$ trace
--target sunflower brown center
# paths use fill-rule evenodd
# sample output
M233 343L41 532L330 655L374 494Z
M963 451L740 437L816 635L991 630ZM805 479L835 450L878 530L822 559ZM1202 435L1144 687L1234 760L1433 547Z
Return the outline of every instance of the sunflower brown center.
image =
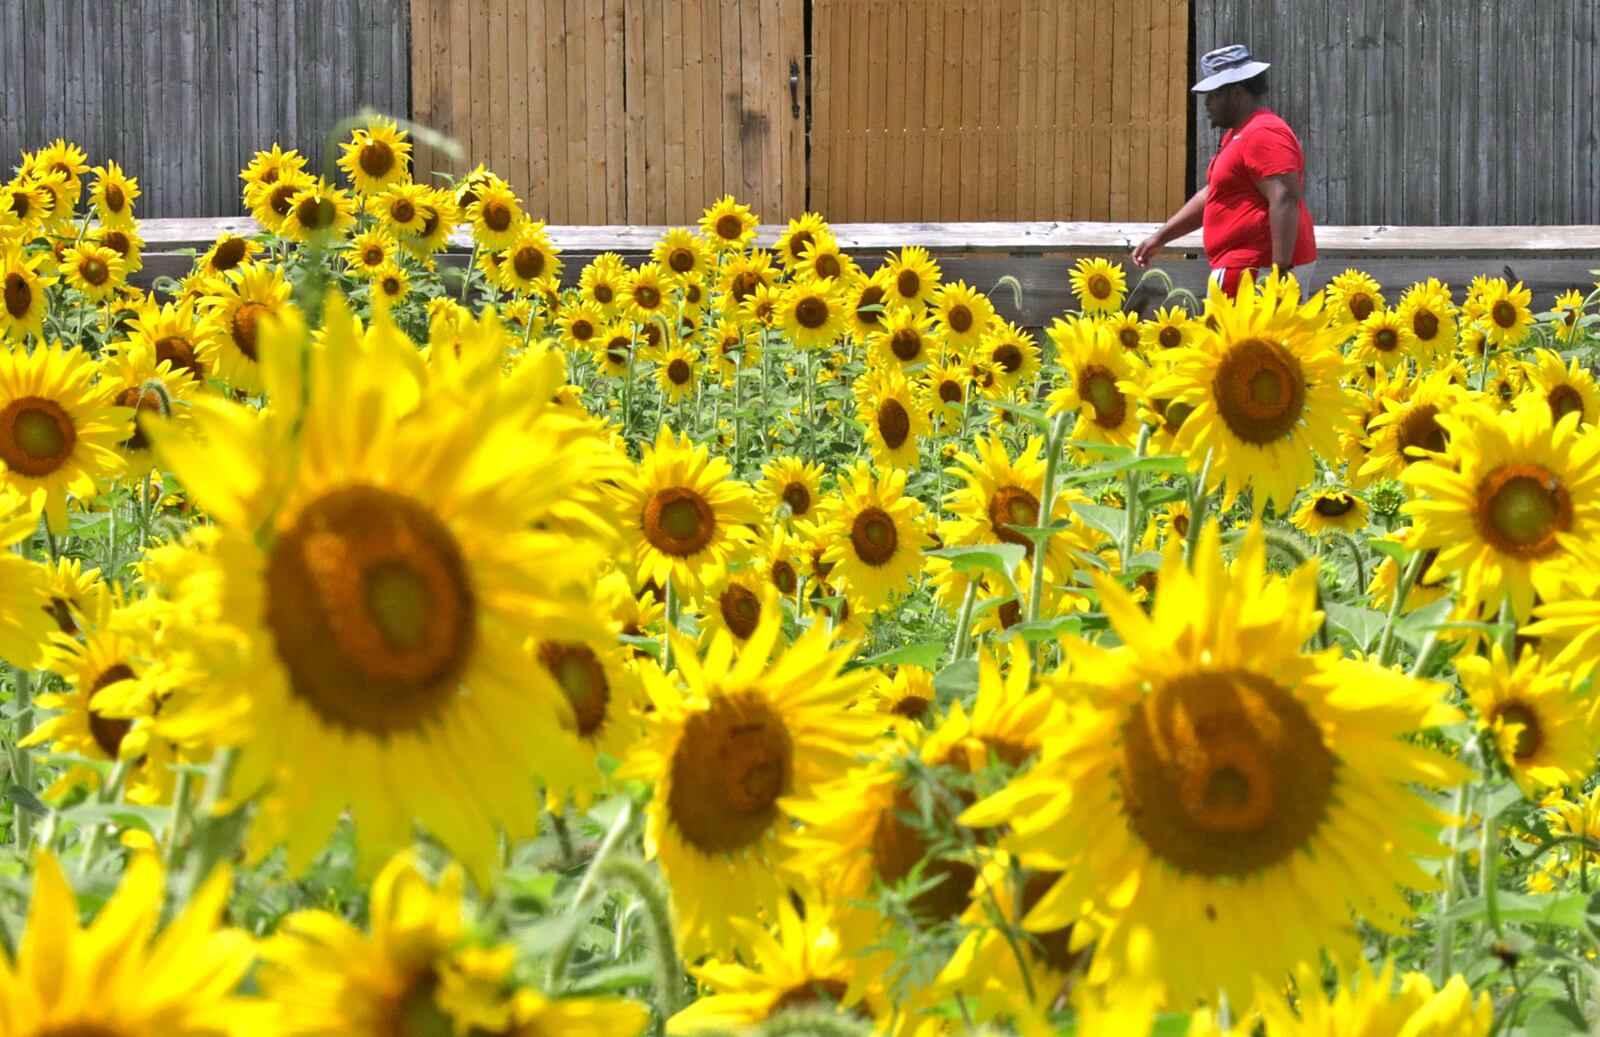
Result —
M800 230L793 233L788 240L787 247L791 259L799 261L808 247L814 243L815 239L813 234L807 230Z
M1348 305L1352 316L1357 320L1363 320L1372 313L1375 308L1375 301L1367 294L1363 292L1357 292L1350 296Z
M1073 926L1040 932L1029 932L1028 936L1036 952L1053 971L1064 974L1071 973L1083 958L1086 951L1070 949ZM1038 871L1033 873L1024 884L1018 904L1018 922L1024 919L1062 876L1059 872Z
M799 1009L810 1009L841 1003L848 992L848 985L844 980L828 978L811 978L805 983L786 990L774 1001L767 1017L772 1019L788 1011ZM863 1011L863 1006L856 1005L853 1013L860 1015Z
M652 310L660 306L661 298L659 290L652 284L644 283L635 285L632 295L635 303L644 309Z
M1557 421L1569 413L1582 413L1584 409L1582 396L1574 386L1568 383L1562 383L1548 391L1547 400L1553 419Z
M543 272L545 265L545 256L541 249L530 246L524 246L516 251L513 257L512 265L518 276L526 281L536 278Z
M675 385L682 386L688 384L692 375L692 369L688 361L681 358L675 358L668 363L667 372L669 380Z
M572 320L569 326L569 333L574 340L581 343L586 342L593 338L597 329L588 319L579 317Z
M1038 498L1026 489L1015 486L1005 486L998 489L988 502L988 516L995 536L1001 541L1025 546L1031 554L1034 542L1011 527L1015 526L1032 527L1038 525L1039 510L1040 506Z
M26 219L31 208L31 204L26 194L20 193L12 193L10 196L12 211L18 219Z
M369 177L380 178L386 175L393 169L395 158L393 150L387 142L380 140L369 140L358 152L358 165Z
M964 391L962 385L957 380L946 378L940 381L938 388L938 394L942 402L954 404L962 402L964 398Z
M83 1021L57 1024L53 1024L42 1030L36 1031L37 1037L128 1037L125 1033L96 1022Z
M286 217L290 211L292 198L300 189L299 185L288 183L284 183L273 189L268 198L269 207L280 217Z
M246 255L248 243L244 238L231 237L216 245L213 255L212 267L219 272L224 272L234 269L242 262Z
M1127 414L1127 397L1117 386L1115 375L1105 367L1091 364L1084 369L1082 376L1081 397L1093 407L1095 423L1106 429L1115 429L1121 426Z
M10 470L26 477L42 478L51 474L63 466L72 455L76 441L76 427L70 416L56 401L34 396L13 399L0 413L0 458Z
M744 270L736 274L730 281L729 290L735 301L741 303L747 299L760 287L765 283L760 275L754 271Z
M947 322L951 330L959 334L967 332L974 326L974 316L969 307L961 303L957 303L950 308L947 317Z
M1182 334L1178 328L1170 326L1165 326L1158 332L1157 339L1161 347L1165 349L1175 348L1181 344Z
M382 737L415 730L447 709L474 648L477 606L468 569L455 536L427 506L413 499L378 487L355 485L335 489L309 503L273 546L267 559L265 617L279 658L286 669L292 694L327 724Z
M792 564L786 560L780 559L774 561L771 566L770 575L772 583L783 595L792 595L798 587L798 576Z
M1518 726L1513 749L1514 758L1518 763L1528 761L1538 753L1544 742L1543 732L1536 712L1522 702L1512 701L1499 707L1493 714L1493 721L1503 726Z
M1023 353L1020 347L1014 343L1006 342L1000 345L994 350L992 355L994 362L1000 366L1007 374L1016 374L1021 368L1024 361Z
M997 610L997 617L1002 630L1008 630L1022 620L1023 613L1020 604L1016 598L1012 598L1001 604Z
M1271 679L1243 670L1197 671L1169 680L1136 704L1122 730L1123 747L1120 780L1128 825L1150 851L1180 871L1212 876L1240 877L1275 866L1306 845L1324 819L1334 791L1336 759L1325 744L1319 726L1299 701Z
M331 226L336 214L335 205L331 199L318 195L311 195L295 205L295 217L307 230L320 230Z
M721 238L727 241L736 241L743 235L745 226L739 216L733 213L727 213L718 218L715 224L715 232Z
M1500 300L1493 305L1491 312L1492 318L1497 325L1504 329L1512 328L1517 322L1517 308L1509 300Z
M881 312L867 309L869 307L882 305L886 294L881 285L874 283L868 285L862 290L857 302L857 308L856 313L858 320L865 324L875 326L881 322L882 317Z
M1448 448L1448 432L1437 422L1438 410L1435 404L1425 403L1412 407L1400 421L1397 436L1403 460L1408 464L1417 459L1407 452L1410 447L1441 454Z
M133 723L128 719L105 716L90 707L88 711L88 723L91 735L96 744L107 757L114 760L118 758L121 743L131 729ZM123 663L116 663L100 673L90 685L88 698L92 700L95 693L118 682L132 679L136 676L131 667Z
M502 232L509 228L512 222L512 214L510 208L502 202L497 200L492 200L484 204L482 211L482 221L491 231Z
M1120 344L1126 349L1132 350L1138 347L1140 340L1140 336L1136 327L1130 325L1120 329L1118 336Z
M707 708L691 714L685 722L670 764L671 787L667 804L670 819L689 845L706 855L736 852L759 841L779 817L777 799L793 789L793 742L783 719L764 696L749 692L737 692L716 697Z
M391 217L397 224L409 224L416 218L416 209L408 199L402 197L395 200L390 209Z
M913 720L922 718L927 714L932 704L931 700L921 695L909 694L901 697L896 701L891 711L893 715Z
M934 884L912 898L909 907L920 922L934 924L958 917L969 905L971 891L977 879L977 871L968 863L937 857L929 859L929 842L906 818L919 814L909 790L898 789L892 806L880 812L872 837L872 857L875 873L885 885L900 883L921 863L923 880Z
M918 296L922 286L921 277L915 270L904 269L896 276L896 291L902 298L912 298Z
M1102 274L1094 274L1087 282L1089 294L1095 298L1102 300L1108 298L1112 293L1112 287L1110 279Z
M1438 334L1440 323L1439 318L1432 312L1425 310L1420 310L1413 315L1412 325L1413 331L1419 340L1430 341Z
M1183 402L1172 402L1165 407L1163 413L1163 429L1170 434L1177 433L1193 410L1193 405Z
M803 327L810 330L814 330L825 325L829 315L828 305L824 300L814 295L807 295L798 301L795 308L795 320Z
M1236 437L1252 445L1265 445L1287 436L1300 420L1305 406L1306 388L1300 362L1280 344L1257 338L1238 341L1229 349L1217 368L1212 385L1220 415Z
M231 322L231 337L238 349L250 360L256 360L259 341L259 324L262 317L269 312L268 308L256 302L246 302L238 308Z
M157 363L168 362L172 371L185 370L198 380L203 379L204 375L203 369L198 361L193 345L181 336L166 336L156 341L154 346Z
M911 423L909 415L905 408L897 399L886 399L879 405L877 417L877 427L885 445L891 450L897 450L906 442L910 434Z
M92 286L98 287L106 283L110 275L109 269L105 263L97 257L90 256L85 258L79 267L79 274L86 283Z
M1571 498L1564 484L1557 475L1541 465L1523 462L1511 462L1497 467L1480 481L1477 492L1476 525L1483 538L1499 551L1521 558L1541 558L1558 550L1557 535L1571 529L1573 514Z
M12 272L5 275L3 293L6 310L12 318L21 319L27 315L31 307L33 299L33 291L27 279L19 273Z
M1313 510L1316 514L1325 517L1338 517L1350 513L1356 506L1355 498L1348 494L1340 493L1321 495L1314 499Z
M1374 346L1378 351L1386 353L1394 351L1399 346L1399 335L1393 328L1385 327L1377 330L1373 337Z
M853 521L850 535L853 548L858 558L867 565L878 567L886 564L895 557L898 544L898 535L892 517L880 507L868 507L859 512Z
M915 329L901 329L894 332L891 336L889 342L890 349L897 359L904 363L908 363L921 354L923 344L921 335Z
M705 498L695 491L686 487L669 487L656 491L646 502L641 518L644 535L651 544L663 553L678 557L689 557L704 549L713 537L716 527L714 512Z
M719 610L726 626L741 641L748 640L757 627L760 617L760 600L750 589L738 584L732 584L719 595Z
M133 421L134 429L130 436L118 445L123 449L133 451L149 449L149 442L139 418L142 413L161 413L164 403L159 395L136 386L129 386L120 390L114 398L114 405L132 408L135 412Z
M668 258L668 267L675 272L681 274L687 273L695 268L695 255L689 248L680 247L672 250Z
M833 279L839 278L843 272L840 260L836 253L826 252L814 258L813 266L814 270L818 277Z
M604 723L610 692L609 683L600 660L589 646L581 643L544 642L539 648L538 658L557 683L573 710L578 733L581 737L590 738Z

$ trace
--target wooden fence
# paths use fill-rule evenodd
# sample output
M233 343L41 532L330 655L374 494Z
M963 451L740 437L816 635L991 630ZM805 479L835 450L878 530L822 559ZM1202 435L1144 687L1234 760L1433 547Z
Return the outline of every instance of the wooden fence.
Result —
M813 0L812 44L814 113L810 170L811 206L839 220L1162 219L1183 201L1188 134L1188 0L967 0Z
M806 57L802 0L411 0L414 118L454 136L467 152L464 164L426 153L420 167L459 173L481 161L509 179L534 212L560 223L690 223L720 194L730 192L770 217L801 211L805 203L803 124L790 93L790 67L800 70Z
M1241 42L1272 64L1270 102L1295 128L1307 150L1307 202L1319 222L1418 224L1600 224L1600 104L1600 8L1591 0L1336 0L1195 0L1195 52ZM1218 137L1202 120L1193 139L1197 168L1202 178Z
M15 164L18 154L62 136L85 147L93 164L115 160L140 181L139 214L147 217L241 212L239 172L256 150L277 141L300 148L319 164L326 134L341 119L365 105L392 112L407 111L408 71L403 0L2 0L0 16L0 163Z

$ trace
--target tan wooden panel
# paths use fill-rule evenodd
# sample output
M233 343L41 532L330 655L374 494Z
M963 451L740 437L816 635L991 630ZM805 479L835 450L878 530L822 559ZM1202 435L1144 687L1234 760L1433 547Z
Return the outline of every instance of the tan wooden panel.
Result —
M1164 218L1181 199L1183 171L1172 155L1186 150L1187 0L1132 0L1115 6L1094 0L813 0L814 123L810 183L812 204L833 220L1019 219L1028 218L1127 220Z

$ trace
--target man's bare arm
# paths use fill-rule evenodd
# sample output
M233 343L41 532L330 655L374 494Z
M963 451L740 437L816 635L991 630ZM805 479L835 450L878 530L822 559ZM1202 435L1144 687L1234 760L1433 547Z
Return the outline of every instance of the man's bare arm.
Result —
M1291 266L1298 235L1301 194L1297 175L1290 173L1263 178L1255 183L1267 201L1273 263L1281 270L1288 270Z
M1175 239L1201 228L1204 208L1208 195L1208 187L1204 186L1153 234L1140 243L1132 250L1131 257L1138 267L1146 267L1163 246Z

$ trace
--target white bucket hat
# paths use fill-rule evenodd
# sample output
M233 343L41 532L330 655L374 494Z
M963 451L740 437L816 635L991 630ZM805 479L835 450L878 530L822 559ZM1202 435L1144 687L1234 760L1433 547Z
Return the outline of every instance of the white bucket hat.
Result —
M1218 48L1202 56L1200 62L1201 80L1192 87L1191 92L1206 93L1227 85L1250 79L1269 68L1269 63L1254 60L1245 46L1237 44Z

